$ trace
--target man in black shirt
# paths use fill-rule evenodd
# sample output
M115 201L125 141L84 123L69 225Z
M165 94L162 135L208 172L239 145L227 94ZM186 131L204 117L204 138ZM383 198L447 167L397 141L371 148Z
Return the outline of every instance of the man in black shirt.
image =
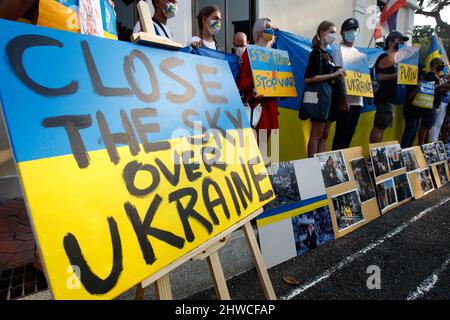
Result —
M385 41L385 52L378 59L375 65L376 75L378 83L378 89L375 93L375 99L376 111L374 123L370 138L370 143L382 143L384 131L392 126L393 114L393 107L397 99L397 62L399 47L400 45L409 40L409 38L403 35L399 31L394 31L388 35Z

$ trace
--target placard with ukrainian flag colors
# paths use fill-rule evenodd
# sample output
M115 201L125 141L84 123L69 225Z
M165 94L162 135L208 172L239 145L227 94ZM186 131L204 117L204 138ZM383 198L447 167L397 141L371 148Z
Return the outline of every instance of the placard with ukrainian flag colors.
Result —
M287 51L279 50L257 46L249 45L248 47L248 51L254 84L257 94L266 97L296 97L298 96L294 78L288 53Z
M172 264L222 232L231 231L236 224L273 199L273 190L255 139L245 114L241 100L227 63L219 60L23 24L0 20L1 79L0 90L2 109L34 231L51 290L56 299L111 299L152 275L162 273Z
M356 50L342 50L341 46L341 53L345 71L346 75L345 79L347 95L354 96L359 96L364 97L373 98L374 96L372 81L370 74L369 63L367 55Z
M419 80L419 71L418 67L419 61L419 49L417 48L404 45L400 45L398 56L398 81L397 81L399 85L417 85Z

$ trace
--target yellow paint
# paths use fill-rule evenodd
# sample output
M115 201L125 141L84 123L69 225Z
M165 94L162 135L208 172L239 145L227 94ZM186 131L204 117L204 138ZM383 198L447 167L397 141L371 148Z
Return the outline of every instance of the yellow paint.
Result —
M161 182L155 191L147 196L140 198L130 195L122 177L124 167L130 162L135 160L145 164L155 165L156 156L173 172L174 168L174 150L181 152L193 148L183 139L171 140L171 150L146 155L142 150L135 158L130 153L128 147L118 148L121 160L118 165L112 164L106 150L89 152L90 164L87 169L79 169L72 155L18 163L18 167L29 207L38 243L49 279L52 292L56 299L108 299L113 298L162 269L251 214L274 198L260 203L255 186L252 182L253 199L245 210L241 206L242 214L238 217L225 179L234 170L245 181L242 166L238 163L230 163L225 172L213 167L210 174L202 164L199 170L203 175L201 179L191 182L187 181L185 168L181 165L180 183L175 187L170 184L161 173ZM180 237L185 238L184 231L174 202L170 204L168 196L173 191L188 187L195 188L198 192L198 200L194 208L206 219L212 221L203 203L202 182L205 177L209 177L219 184L230 210L231 216L229 220L225 217L222 207L216 207L216 213L220 223L214 226L212 234L208 234L205 228L193 218L189 220L196 239L191 243L185 242L184 248L178 249L152 237L148 237L153 247L157 260L151 265L146 264L135 232L124 210L124 203L129 202L138 209L142 222L156 193L163 199L151 225L157 228L169 231ZM78 240L85 259L93 272L102 279L108 276L112 267L112 245L107 217L113 217L117 223L121 239L123 258L123 270L116 286L106 294L93 296L82 287L78 289L70 289L67 285L75 278L71 274L70 263L63 246L63 239L69 233L73 234ZM240 157L246 161L260 155L252 131L245 129L246 148L235 147L222 137L223 151L222 160ZM272 190L264 165L261 162L254 167L256 173L265 173L265 177L260 183L263 193ZM135 180L136 187L144 189L152 182L151 174L139 173ZM218 194L214 190L210 195L214 200ZM216 146L215 141L209 141L207 146ZM237 132L230 132L231 136L238 137Z
M78 13L71 9L53 0L39 0L39 14L37 24L39 26L47 27L62 30L74 32L79 33L80 29Z
M266 97L297 97L297 92L294 78L293 73L289 72L277 72L267 71L253 70L253 78L255 87L257 94Z
M372 82L371 78L369 74L363 74L358 72L347 70L346 73L346 86L347 94L351 96L358 96L372 98L374 97Z
M291 211L269 217L263 219L257 220L257 225L258 227L262 227L268 225L281 221L295 217L312 211L326 206L328 205L328 200L326 199L327 200L322 200L303 207L292 210Z

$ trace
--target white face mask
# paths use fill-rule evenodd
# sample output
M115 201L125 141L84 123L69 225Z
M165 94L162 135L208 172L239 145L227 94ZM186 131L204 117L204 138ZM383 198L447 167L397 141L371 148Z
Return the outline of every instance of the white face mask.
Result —
M330 45L337 40L337 35L332 33L331 33L327 34L327 35L325 39L327 44Z
M169 19L174 17L176 14L177 9L177 5L173 3L166 3L166 7L163 11L164 15Z
M236 49L235 47L235 52L237 56L242 57L242 56L244 53L246 49L245 47L237 47Z
M217 20L211 20L210 23L209 28L208 28L211 34L214 35L218 33L221 29L221 21Z

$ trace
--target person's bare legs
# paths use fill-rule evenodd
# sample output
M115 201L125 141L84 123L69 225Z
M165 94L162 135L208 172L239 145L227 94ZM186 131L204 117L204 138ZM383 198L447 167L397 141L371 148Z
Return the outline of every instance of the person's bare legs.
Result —
M324 127L323 132L323 133L318 144L317 153L322 153L327 151L329 133L331 128L332 122L327 122Z
M319 145L323 136L325 127L326 127L326 122L321 122L311 121L311 131L308 146L308 157L310 158L314 157L314 154L318 153L319 147Z
M418 139L419 146L423 145L428 143L429 139L429 136L431 128L426 127L422 126L421 126L419 130Z
M370 135L370 143L379 143L383 141L383 139L384 129L378 128L377 127L373 127L373 128Z

